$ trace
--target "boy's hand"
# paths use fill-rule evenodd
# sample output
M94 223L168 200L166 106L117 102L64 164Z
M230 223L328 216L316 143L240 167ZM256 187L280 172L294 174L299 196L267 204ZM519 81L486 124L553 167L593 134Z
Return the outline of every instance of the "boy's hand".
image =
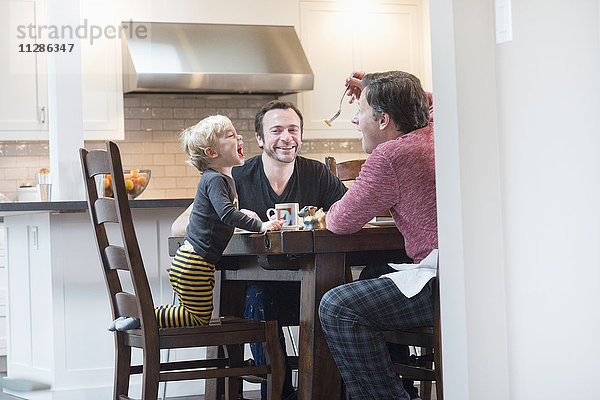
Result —
M278 220L272 220L267 222L263 222L261 226L260 232L271 231L278 231L282 229L283 222Z
M246 209L240 209L239 211L252 218L259 219L260 221L260 217L254 211Z

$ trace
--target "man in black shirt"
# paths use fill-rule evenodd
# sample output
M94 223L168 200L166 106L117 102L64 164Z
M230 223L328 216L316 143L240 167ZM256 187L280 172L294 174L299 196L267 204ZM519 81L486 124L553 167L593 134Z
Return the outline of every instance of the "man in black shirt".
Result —
M255 120L255 134L257 142L262 149L262 154L247 160L243 166L235 167L232 172L236 185L240 209L250 215L256 214L263 221L267 221L266 211L279 203L298 202L301 208L307 205L315 206L327 211L333 203L340 199L346 191L346 187L321 162L298 156L302 144L303 118L301 112L292 103L275 100L266 104L257 114ZM299 309L299 284L295 282L257 282L249 285L246 294L246 302L245 317L281 321L282 317L296 321ZM173 224L173 234L184 232L189 218L189 213L187 209ZM288 365L284 390L284 399L292 397L294 392L291 383L291 371ZM256 364L264 364L264 357L261 344L253 344L251 347ZM280 327L280 337L285 354L285 341ZM262 398L266 400L266 390L262 389Z

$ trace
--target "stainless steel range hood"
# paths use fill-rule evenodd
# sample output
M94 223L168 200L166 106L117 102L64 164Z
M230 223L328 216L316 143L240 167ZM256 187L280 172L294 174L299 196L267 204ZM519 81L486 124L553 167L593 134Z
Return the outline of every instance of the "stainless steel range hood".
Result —
M313 73L294 28L289 26L165 23L147 22L123 22L123 80L124 92L175 92L224 93L291 93L313 89Z

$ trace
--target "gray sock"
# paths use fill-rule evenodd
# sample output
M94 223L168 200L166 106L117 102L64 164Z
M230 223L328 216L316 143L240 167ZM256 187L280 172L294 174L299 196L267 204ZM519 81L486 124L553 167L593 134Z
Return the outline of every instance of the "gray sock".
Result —
M136 329L140 327L140 320L135 317L122 316L112 321L108 328L109 331L123 331L132 329Z

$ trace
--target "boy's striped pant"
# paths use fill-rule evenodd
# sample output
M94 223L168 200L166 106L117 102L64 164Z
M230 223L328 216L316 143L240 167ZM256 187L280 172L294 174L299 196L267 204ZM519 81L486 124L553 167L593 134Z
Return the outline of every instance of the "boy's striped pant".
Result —
M166 305L160 306L155 309L158 324L160 328L194 326L207 325L210 319L213 307L212 299L214 284L214 277L215 265L206 262L203 258L193 251L179 249L174 257L169 274L171 284L179 300L180 305Z

